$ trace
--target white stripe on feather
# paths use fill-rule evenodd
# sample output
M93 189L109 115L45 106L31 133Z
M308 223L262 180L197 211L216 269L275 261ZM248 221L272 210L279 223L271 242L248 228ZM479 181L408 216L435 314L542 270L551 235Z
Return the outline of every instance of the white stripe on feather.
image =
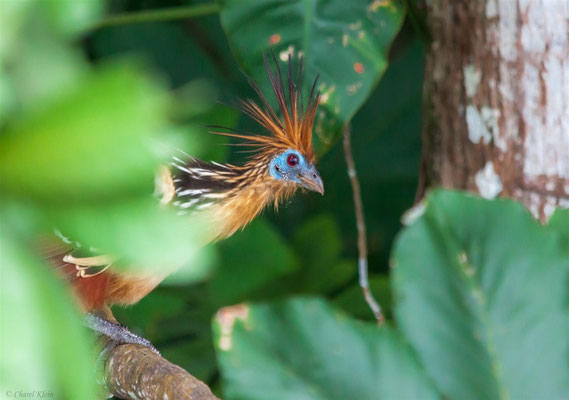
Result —
M179 207L183 209L188 208L197 203L200 199L198 198L194 199L191 200L191 201L180 204L180 206Z
M180 170L187 173L192 174L192 172L188 169L184 167L174 163L171 163L171 165Z
M211 189L206 188L204 189L187 189L182 191L178 193L178 196L200 196L211 191Z

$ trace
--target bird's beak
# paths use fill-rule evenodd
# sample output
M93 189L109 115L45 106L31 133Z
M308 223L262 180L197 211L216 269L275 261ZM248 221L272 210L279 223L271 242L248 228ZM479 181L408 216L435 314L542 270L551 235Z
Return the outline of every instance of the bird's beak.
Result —
M299 177L302 183L302 186L307 189L313 191L320 193L322 195L324 195L324 187L323 182L319 174L314 165L312 165L304 171L299 173Z

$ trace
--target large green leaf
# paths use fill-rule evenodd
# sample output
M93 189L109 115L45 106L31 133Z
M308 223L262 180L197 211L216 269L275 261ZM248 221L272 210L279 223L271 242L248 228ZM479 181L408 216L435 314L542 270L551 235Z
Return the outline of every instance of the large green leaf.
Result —
M0 3L0 67L3 67L7 55L15 44L30 7L31 1L4 1ZM0 72L4 72L1 68Z
M226 399L273 399L320 399L324 400L342 399L430 399L438 397L431 384L424 374L410 349L389 325L379 328L374 325L357 322L335 311L321 300L295 299L267 305L242 305L221 309L214 323L215 343L224 381L224 390Z
M0 128L3 123L2 119L12 112L18 112L43 98L65 90L85 72L87 65L86 61L81 53L69 45L62 35L72 37L94 23L102 13L103 1L99 0L72 2L65 0L18 0L18 1L0 1Z
M425 214L403 233L396 244L393 261L394 272L395 310L399 325L416 350L421 360L443 394L450 399L543 399L566 398L569 392L567 288L568 284L569 258L562 248L557 228L543 227L519 204L509 200L487 201L461 193L437 191L428 197Z
M82 399L93 398L95 384L93 343L90 342L69 294L42 263L30 256L28 250L22 247L14 240L12 233L4 229L4 221L1 221L0 228L1 279L0 306L0 393L7 398L26 397L41 397L60 399ZM34 395L23 396L36 390Z
M158 159L151 147L155 138L167 128L166 121L165 93L133 67L116 66L86 77L82 82L20 116L0 138L0 148L4 149L0 154L0 188L5 195L30 197L62 203L72 200L97 200L115 198L126 192L141 191L152 193L154 174Z
M318 87L322 95L320 112L315 123L315 130L319 148L327 148L335 141L342 125L349 120L368 97L387 65L387 53L391 42L400 28L404 13L403 7L398 1L338 0L296 0L292 1L270 0L220 0L222 25L226 33L235 56L246 72L264 88L267 80L262 60L262 54L273 51L280 60L286 61L289 53L294 57L303 54L305 62L305 75L304 88L308 89L317 75L321 75Z
M156 200L149 197L105 204L101 208L88 205L63 208L56 207L47 209L48 220L71 240L80 242L83 246L96 248L95 252L112 254L119 258L114 267L128 267L133 266L140 269L150 269L166 275L178 267L184 265L195 256L205 237L209 237L206 224L202 220L188 216L179 216L172 210L161 208ZM190 274L201 278L204 272L200 265Z
M15 1L0 1L0 66L11 49L19 47L22 42L22 34L21 29L25 26L27 30L39 28L50 35L57 32L66 36L73 36L94 24L102 14L104 2L100 0L79 1L57 0L44 0L40 1L30 0L19 0Z
M47 22L51 28L64 35L69 36L76 35L93 26L98 19L102 16L105 2L101 0L79 1L57 0L44 0L40 2L35 2L34 6L35 12L41 15L43 21Z

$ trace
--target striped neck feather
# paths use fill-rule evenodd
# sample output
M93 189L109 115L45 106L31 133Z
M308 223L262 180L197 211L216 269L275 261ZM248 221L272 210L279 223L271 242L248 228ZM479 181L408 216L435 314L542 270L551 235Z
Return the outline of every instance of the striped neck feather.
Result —
M251 178L243 168L234 166L228 164L208 163L192 158L185 162L174 156L172 175L175 188L174 205L180 208L181 214L187 211L202 210L206 209L231 197L240 186L245 184Z
M175 156L172 171L175 193L172 201L174 206L178 207L180 215L197 212L207 215L216 226L214 235L218 239L231 236L234 232L243 227L262 211L267 204L273 202L276 208L279 201L292 195L296 189L296 185L277 180L271 177L268 171L268 164L260 159L254 159L242 166L236 166L229 164L208 163L195 159L189 159L186 163Z

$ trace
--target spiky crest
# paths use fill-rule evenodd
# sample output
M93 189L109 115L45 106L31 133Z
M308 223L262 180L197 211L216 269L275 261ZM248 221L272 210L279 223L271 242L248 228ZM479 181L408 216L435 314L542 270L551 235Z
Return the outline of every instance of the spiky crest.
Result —
M283 119L279 118L267 99L258 86L249 76L248 81L261 101L261 105L251 99L241 100L239 104L241 111L253 119L268 131L271 135L259 135L233 130L229 132L219 131L213 131L212 133L248 140L242 145L258 147L259 156L270 156L279 151L291 148L300 152L307 160L312 162L314 158L312 146L312 126L320 97L319 93L315 93L318 77L316 77L311 90L306 108L303 107L301 88L301 84L303 69L303 61L300 57L296 74L296 79L293 79L292 64L290 54L288 61L288 100L286 93L281 71L278 63L273 53L272 57L277 71L272 69L266 55L263 55L265 67Z

